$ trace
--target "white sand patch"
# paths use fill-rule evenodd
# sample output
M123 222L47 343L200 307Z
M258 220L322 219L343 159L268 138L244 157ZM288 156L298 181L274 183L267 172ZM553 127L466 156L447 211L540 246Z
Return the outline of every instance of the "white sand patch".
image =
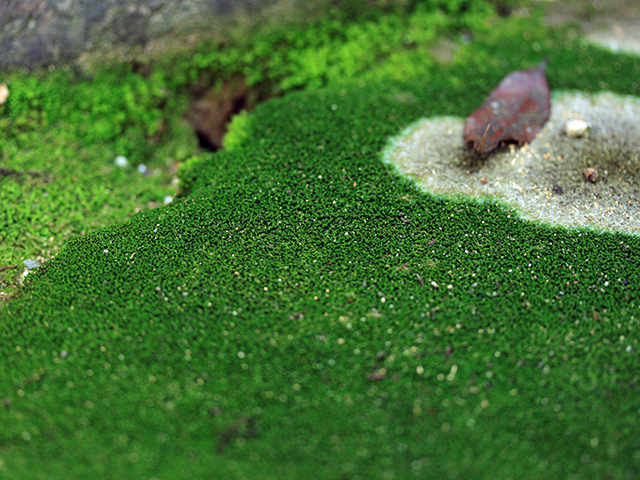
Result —
M384 161L395 165L400 173L413 179L421 189L428 193L479 198L488 197L496 198L516 208L524 219L566 226L618 231L640 234L640 99L605 93L594 95L566 92L553 94L551 118L531 144L519 148L515 146L492 154L484 160L479 159L463 147L464 118L436 117L420 120L393 139L384 152ZM569 120L583 120L589 127L583 136L571 137L564 132ZM584 176L588 168L597 171L597 181L593 184Z

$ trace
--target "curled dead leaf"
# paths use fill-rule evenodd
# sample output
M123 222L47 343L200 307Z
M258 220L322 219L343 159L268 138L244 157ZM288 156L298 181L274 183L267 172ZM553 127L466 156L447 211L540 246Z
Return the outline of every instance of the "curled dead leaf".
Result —
M501 142L529 143L550 117L550 90L545 74L547 59L534 68L513 72L505 77L500 83L490 94L481 106L477 109L467 118L464 131L464 139L467 145L480 154L486 154L497 148Z

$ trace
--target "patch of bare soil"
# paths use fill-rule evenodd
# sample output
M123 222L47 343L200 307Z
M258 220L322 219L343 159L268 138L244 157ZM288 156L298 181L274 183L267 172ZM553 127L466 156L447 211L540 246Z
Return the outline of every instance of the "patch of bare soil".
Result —
M203 86L196 85L191 88L193 100L187 113L187 118L196 133L201 147L207 150L214 151L222 149L222 140L227 129L227 125L233 115L239 113L242 109L250 107L248 98L251 93L242 78L234 81L227 82L219 91Z

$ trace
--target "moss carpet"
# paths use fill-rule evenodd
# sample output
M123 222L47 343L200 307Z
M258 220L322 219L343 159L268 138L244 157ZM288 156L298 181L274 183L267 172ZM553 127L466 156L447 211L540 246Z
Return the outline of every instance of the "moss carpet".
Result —
M0 425L0 477L14 479L86 478L371 479L447 478L454 479L622 479L640 476L639 344L640 240L634 236L562 229L521 221L514 211L496 202L448 199L423 194L380 161L387 139L425 114L466 116L506 73L550 55L549 78L553 89L640 94L638 58L576 45L540 52L502 44L493 61L440 69L432 77L403 82L359 82L288 95L260 106L241 126L243 140L231 150L191 160L182 170L183 197L166 206L139 213L126 222L70 241L60 254L30 276L26 287L0 310Z

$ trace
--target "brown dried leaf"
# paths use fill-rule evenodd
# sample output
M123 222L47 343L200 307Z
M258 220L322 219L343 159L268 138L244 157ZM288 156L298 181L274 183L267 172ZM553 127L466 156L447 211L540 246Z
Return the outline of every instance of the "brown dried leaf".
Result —
M477 152L481 154L487 153L495 149L502 142L510 142L527 143L531 141L546 122L550 115L550 90L545 74L547 59L535 68L513 72L505 77L500 83L497 88L492 91L483 104L467 118L464 133L464 141Z

